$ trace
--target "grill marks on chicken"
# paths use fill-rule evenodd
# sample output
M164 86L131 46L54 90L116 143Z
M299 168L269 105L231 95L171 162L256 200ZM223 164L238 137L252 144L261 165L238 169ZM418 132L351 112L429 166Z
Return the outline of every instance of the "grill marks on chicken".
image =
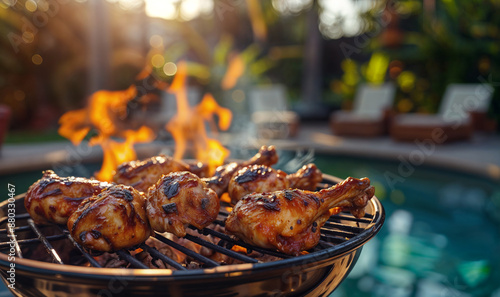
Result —
M355 217L363 217L366 203L374 196L374 187L370 185L369 178L356 179L350 177L335 186L316 192L295 189L263 193L254 193L246 196L236 204L226 221L226 232L235 235L247 243L266 248L274 249L290 255L297 255L302 251L312 248L318 244L320 237L320 230L331 214L329 209L349 210Z
M113 185L100 193L84 200L80 206L69 218L67 226L73 238L79 243L88 248L101 251L114 251L135 246L145 241L151 234L151 230L145 210L145 199L142 193L131 187L123 185Z
M188 224L202 230L216 219L220 209L219 196L228 191L235 206L226 221L225 230L250 244L273 249L295 256L317 245L320 239L320 230L332 213L332 209L350 211L355 217L362 217L368 200L375 194L368 178L358 179L350 178L332 187L313 193L323 176L314 164L306 165L295 173L288 175L282 171L269 168L279 160L275 148L263 146L253 158L241 163L234 162L219 167L213 177L203 179L196 175L206 175L206 167L200 164L189 165L164 156L158 156L146 160L125 163L119 167L114 177L115 182L125 183L131 186L111 184L90 179L58 176L52 171L45 171L42 178L30 187L24 201L26 208L35 222L66 224L73 238L87 248L102 251L113 251L136 246L150 237L152 230L171 233L178 237L185 237Z
M197 176L192 173L184 171L185 172L177 172L162 176L148 191L146 209L149 220L153 229L159 232L170 232L181 238L186 235L186 227L189 223L199 229L203 229L216 219L220 208L220 204L218 196L212 189L208 188L206 183Z
M287 175L286 178L288 181L290 186L288 187L299 189L313 191L317 188L318 183L322 181L323 177L322 173L315 164L310 163L310 164L305 165L301 168L295 173Z
M201 177L204 177L208 175L208 167L200 162L189 164L172 158L172 157L161 155L144 160L127 162L120 165L117 169L113 177L114 182L131 186L142 192L146 192L150 186L154 185L159 180L161 176L172 172L189 171Z
M306 190L315 190L317 185L322 179L322 172L313 164L304 165L304 166L295 173L287 175L284 171L274 169L264 165L257 165L244 167L234 174L229 183L228 189L228 193L231 198L231 203L236 204L244 196L251 193L259 193L282 190L290 188L294 188Z
M255 165L259 165L272 166L278 162L278 156L276 150L274 146L262 146L257 154L250 159L241 163L233 162L220 166L217 168L214 176L209 178L204 179L207 184L209 188L213 189L217 194L220 197L223 193L227 192L229 182L234 173L243 167Z
M78 207L84 199L99 193L111 185L108 183L95 180L77 177L60 177L51 170L43 171L43 177L32 185L30 186L24 200L25 207L31 217L36 223L41 224L49 223L66 224L68 219L72 213L76 211Z

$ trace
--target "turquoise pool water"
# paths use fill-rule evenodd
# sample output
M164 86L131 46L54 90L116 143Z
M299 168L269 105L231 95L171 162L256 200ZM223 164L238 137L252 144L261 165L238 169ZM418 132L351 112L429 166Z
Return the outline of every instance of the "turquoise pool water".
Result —
M313 161L325 173L340 177L369 177L376 188L376 194L386 209L386 222L380 233L364 247L358 263L348 277L331 296L340 297L374 296L381 297L393 296L440 297L483 296L500 297L500 185L492 181L473 175L424 166L410 167L400 162L322 154L312 155L281 152L280 168L295 170L298 165L306 161ZM40 170L0 177L3 197L7 197L7 183L15 184L17 193L22 193L41 176ZM100 165L92 164L74 168L71 175L90 176ZM10 296L1 283L0 296Z
M323 172L340 177L369 177L376 188L376 196L380 199L386 210L386 222L380 233L365 246L357 264L346 280L331 296L339 297L344 296L354 297L361 296L416 296L421 297L500 296L500 187L497 183L472 175L423 166L410 168L406 163L323 155L316 155L315 162Z

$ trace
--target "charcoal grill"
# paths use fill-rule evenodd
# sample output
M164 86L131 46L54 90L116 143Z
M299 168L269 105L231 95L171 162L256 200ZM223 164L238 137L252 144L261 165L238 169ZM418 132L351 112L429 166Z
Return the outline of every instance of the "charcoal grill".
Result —
M384 222L384 210L378 199L374 196L367 204L365 217L358 219L348 213L341 213L331 216L322 229L320 244L306 254L294 257L270 250L255 247L210 228L206 228L199 232L221 239L217 245L195 235L187 235L186 239L243 262L243 264L223 265L175 242L158 233L153 234L159 240L202 264L201 268L189 269L161 253L153 247L143 244L139 247L169 265L173 269L150 269L131 255L128 250L121 250L116 253L121 259L130 263L130 269L101 267L91 254L72 239L65 227L53 225L47 226L37 226L29 217L24 207L24 193L15 198L16 214L16 227L11 229L7 224L8 200L0 204L0 263L2 280L7 284L8 272L11 263L15 263L15 289L13 293L18 296L203 296L328 296L348 274L355 263L364 244L378 233ZM230 250L235 245L279 258L270 262L259 262L258 259ZM317 188L324 188L337 183L341 180L325 174L323 181ZM226 205L222 204L216 224L223 225L227 214ZM12 251L15 255L15 261L8 257Z

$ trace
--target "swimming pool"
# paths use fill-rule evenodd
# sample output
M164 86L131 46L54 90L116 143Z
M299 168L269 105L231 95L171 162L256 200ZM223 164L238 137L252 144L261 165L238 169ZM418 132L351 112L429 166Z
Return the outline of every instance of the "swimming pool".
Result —
M380 233L365 246L357 264L346 280L332 295L336 297L345 296L434 296L438 297L457 296L500 296L500 186L493 181L467 174L432 167L418 166L411 168L406 164L399 162L317 154L314 161L323 172L343 178L350 176L359 177L368 176L376 188L376 196L380 199L386 210L386 222Z
M465 173L425 166L408 166L402 162L325 154L298 154L294 152L280 152L280 167L291 171L306 161L313 161L325 173L340 177L369 177L376 188L376 194L386 209L386 222L380 233L365 246L355 267L348 277L331 296L337 297L380 296L454 297L459 296L500 296L500 186L491 180ZM17 193L25 192L29 186L42 175L38 170L7 176L0 176L0 183L7 189L6 183L15 184ZM87 164L74 168L72 175L89 176L99 168L99 164Z

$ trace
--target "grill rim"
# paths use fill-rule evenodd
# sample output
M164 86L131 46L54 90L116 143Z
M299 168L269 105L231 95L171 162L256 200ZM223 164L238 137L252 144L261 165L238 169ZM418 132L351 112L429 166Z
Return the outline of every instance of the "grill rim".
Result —
M369 204L373 209L373 217L371 222L356 236L340 244L304 255L273 261L261 263L249 263L225 265L209 268L186 270L158 269L120 268L100 268L50 263L24 258L15 257L16 270L47 275L59 275L92 279L102 279L117 278L141 280L179 280L202 279L220 276L227 278L233 276L241 276L241 273L246 274L270 270L279 270L299 266L303 269L309 266L314 265L326 260L331 260L340 258L359 249L379 232L385 220L385 211L383 206L376 196L369 200ZM342 179L323 173L323 179L332 184L339 183ZM7 267L11 264L7 254L0 253L0 266ZM16 202L25 198L25 193L15 196ZM8 201L0 202L0 208L4 208Z

